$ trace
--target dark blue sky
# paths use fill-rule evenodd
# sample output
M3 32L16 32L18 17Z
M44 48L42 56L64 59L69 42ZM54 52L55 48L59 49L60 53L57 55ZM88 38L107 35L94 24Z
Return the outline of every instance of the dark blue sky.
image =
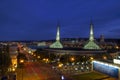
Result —
M61 37L63 38L68 37L72 37L76 38L80 37L89 37L89 29L91 16L94 24L94 28L95 38L97 38L102 34L103 34L105 38L120 38L120 0L0 0L0 40L42 40L55 39L56 33L57 23L59 20L61 27Z

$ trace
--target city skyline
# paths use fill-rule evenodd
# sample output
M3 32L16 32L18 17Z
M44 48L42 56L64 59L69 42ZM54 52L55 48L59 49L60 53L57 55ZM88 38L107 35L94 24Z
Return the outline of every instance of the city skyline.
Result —
M120 32L119 34L120 26L120 14L119 8L120 10L120 4L119 6L120 1L118 0L112 1L114 0L102 0L98 1L94 0L89 1L85 0L79 0L75 1L71 0L61 0L59 1L55 0L51 1L47 0L35 0L37 1L29 0L22 0L18 1L10 0L12 1L7 0L4 0L0 1L0 12L1 10L0 17L0 40L46 40L55 39L56 35L56 31L58 22L59 20L60 26L60 37L63 38L89 38L90 21L92 17L92 19L94 26L94 34L95 38L99 38L102 33L105 37L106 38L120 38Z

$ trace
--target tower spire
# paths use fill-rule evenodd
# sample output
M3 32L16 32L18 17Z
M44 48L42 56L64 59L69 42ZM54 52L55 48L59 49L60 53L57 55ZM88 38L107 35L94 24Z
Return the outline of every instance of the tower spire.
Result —
M92 22L91 20L90 27L90 35L89 39L90 41L94 41L94 37L93 26Z
M94 34L92 21L91 19L90 26L90 34L88 43L84 45L86 46L82 47L85 49L102 49L99 47L100 46L96 44L94 40Z
M60 41L60 26L58 22L57 27L56 41L52 44L50 46L50 48L63 48L63 46Z
M59 41L60 39L60 29L58 24L57 29L56 41Z

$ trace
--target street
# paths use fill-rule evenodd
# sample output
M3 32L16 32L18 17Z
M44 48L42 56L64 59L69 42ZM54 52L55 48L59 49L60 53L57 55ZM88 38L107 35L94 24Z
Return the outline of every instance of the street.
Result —
M41 62L26 62L23 68L21 68L17 69L17 80L61 80L60 77L60 75L55 72L51 67L51 66Z
M16 72L17 76L17 80L72 80L67 77L69 76L66 76L62 75L60 71L58 69L56 70L52 68L53 66L47 63L41 61L37 61L34 57L34 55L29 54L29 50L25 50L21 48L19 48L22 53L26 55L27 59L28 60L24 62L24 66L21 68L17 68Z

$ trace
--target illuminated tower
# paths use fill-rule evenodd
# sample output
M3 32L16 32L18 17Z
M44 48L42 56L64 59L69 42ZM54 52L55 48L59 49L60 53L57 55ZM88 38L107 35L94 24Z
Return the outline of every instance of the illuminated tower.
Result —
M102 49L95 43L94 39L94 36L93 25L91 21L90 28L90 34L88 43L84 46L84 49Z
M50 44L50 48L63 48L63 46L60 42L60 29L58 24L57 29L57 33L56 38L56 42L54 42L51 46Z
M94 41L94 36L93 29L93 25L91 21L90 28L90 34L89 39L90 41Z
M59 25L57 29L56 41L60 41L60 32Z

